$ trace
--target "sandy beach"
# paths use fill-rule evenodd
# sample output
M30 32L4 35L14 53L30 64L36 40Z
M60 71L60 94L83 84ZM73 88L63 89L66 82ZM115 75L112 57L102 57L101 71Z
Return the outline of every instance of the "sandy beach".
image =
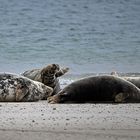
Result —
M23 139L30 140L42 140L46 139L53 140L61 140L65 139L72 140L76 139L85 140L91 140L89 139L96 140L103 140L101 139L108 140L139 140L140 138L140 104L48 104L47 101L39 101L41 102L19 103L0 103L0 140L25 140Z

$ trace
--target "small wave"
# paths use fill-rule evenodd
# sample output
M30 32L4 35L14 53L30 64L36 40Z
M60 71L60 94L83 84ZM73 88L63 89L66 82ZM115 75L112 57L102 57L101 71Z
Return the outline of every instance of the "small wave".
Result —
M60 79L60 84L61 88L63 88L67 85L73 82L75 80L69 79Z

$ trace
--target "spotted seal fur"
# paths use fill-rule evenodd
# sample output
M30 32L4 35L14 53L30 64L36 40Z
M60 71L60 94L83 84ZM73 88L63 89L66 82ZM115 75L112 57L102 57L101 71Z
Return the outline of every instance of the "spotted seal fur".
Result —
M58 77L62 76L63 75L68 72L69 68L59 68L61 67L57 64L51 64L47 65L47 66L43 68L30 70L26 71L25 72L20 75L22 75L33 80L41 82L46 85L53 88L53 95L59 92L60 90L60 85Z
M120 76L116 71L112 71L114 72L111 72L111 75L115 76L120 77L132 83L138 87L139 89L140 87L140 77L131 77L133 76L129 77L125 76Z
M59 93L53 96L48 98L48 102L51 103L57 103L74 102L78 103L91 102L114 102L118 103L127 102L140 102L140 89L138 88L133 84L121 78L113 76L105 75L101 76L96 76L84 78L80 80L73 82L60 91Z
M22 76L14 74L8 73L0 73L0 101L17 102L23 102L36 101L40 100L44 98L47 99L48 96L52 96L51 95L53 91L53 89L52 88L45 85L39 82L34 81Z

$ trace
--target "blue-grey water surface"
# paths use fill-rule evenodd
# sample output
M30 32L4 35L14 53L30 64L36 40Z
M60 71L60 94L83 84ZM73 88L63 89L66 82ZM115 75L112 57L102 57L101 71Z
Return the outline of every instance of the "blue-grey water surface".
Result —
M0 71L20 73L28 69L42 67L50 63L57 63L61 65L70 67L70 73L76 74L106 72L110 72L115 70L119 72L131 72L135 73L140 71L140 0L0 0Z

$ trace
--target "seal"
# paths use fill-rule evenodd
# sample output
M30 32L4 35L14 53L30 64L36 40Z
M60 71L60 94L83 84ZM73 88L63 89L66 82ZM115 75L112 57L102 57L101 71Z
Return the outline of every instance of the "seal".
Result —
M63 75L68 72L69 68L59 68L61 67L57 64L51 64L47 65L47 66L43 68L30 70L26 71L25 72L20 75L22 75L33 80L41 82L46 85L52 88L53 88L53 92L52 95L53 95L59 92L60 90L60 85L58 77L62 76Z
M140 90L140 77L121 77L124 79L132 83L138 87Z
M92 102L113 102L117 103L130 102L140 102L140 89L138 88L133 84L121 78L109 75L105 75L101 76L97 76L84 78L80 80L75 81L68 85L57 94L53 96L48 98L48 102L51 103L58 103L73 102L77 103Z
M113 71L112 73L111 71L111 75L115 76L120 77L134 84L135 85L139 88L140 88L140 77L130 77L124 76L120 76L117 72Z
M51 96L53 89L52 88L45 85L39 82L34 81L22 76L14 74L8 73L0 73L0 101L5 102L3 101L14 102L23 102L36 101L40 100L44 98L47 99L47 97Z

